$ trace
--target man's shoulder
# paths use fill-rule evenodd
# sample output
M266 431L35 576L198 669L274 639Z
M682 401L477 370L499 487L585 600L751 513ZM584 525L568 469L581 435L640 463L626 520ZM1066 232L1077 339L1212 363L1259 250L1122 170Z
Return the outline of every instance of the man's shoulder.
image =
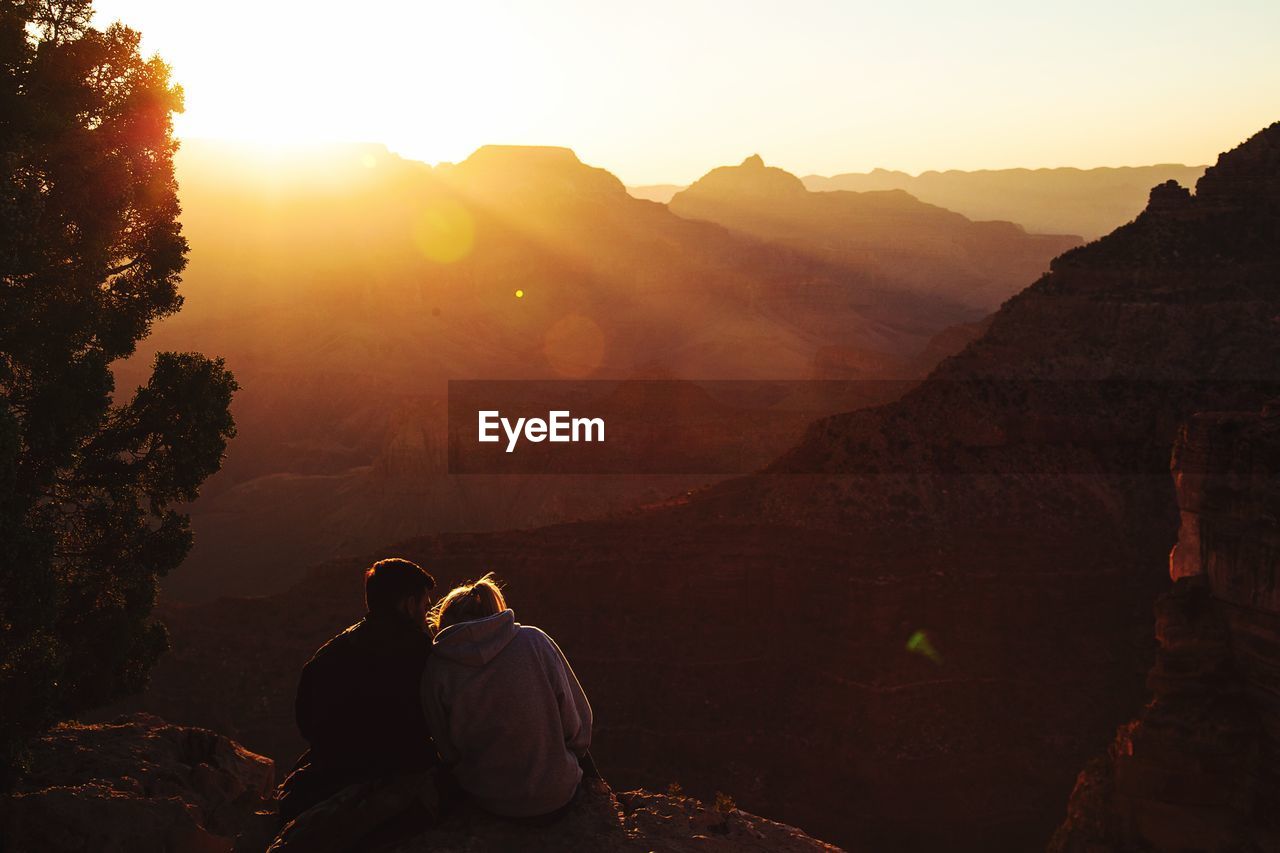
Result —
M308 666L333 659L338 656L342 656L354 646L358 632L364 623L363 619L348 627L327 641L318 648L308 663Z

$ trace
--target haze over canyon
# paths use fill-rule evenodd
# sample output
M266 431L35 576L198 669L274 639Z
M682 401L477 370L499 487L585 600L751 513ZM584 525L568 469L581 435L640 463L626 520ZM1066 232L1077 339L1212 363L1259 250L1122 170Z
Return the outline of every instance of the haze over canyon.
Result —
M767 469L610 517L508 532L451 532L385 544L453 581L498 567L535 621L554 624L599 704L598 753L617 780L660 788L675 779L695 792L731 788L743 804L855 849L1035 849L1059 822L1076 773L1143 700L1142 674L1152 661L1151 601L1167 583L1167 555L1179 522L1167 462L1177 426L1196 411L1256 409L1278 392L1280 124L1221 157L1190 190L1170 181L1152 188L1143 213L1096 243L1060 252L1049 272L1005 301L988 320L952 298L1003 287L979 276L993 255L1015 264L1037 240L1011 224L996 229L1008 242L985 242L983 227L897 193L815 193L755 160L714 172L685 198L709 223L627 196L618 183L563 151L490 149L434 180L477 199L475 258L450 273L482 268L498 277L501 258L549 263L542 244L501 225L537 210L533 233L590 233L595 260L628 253L634 266L569 265L572 248L561 248L564 299L638 357L624 361L606 344L595 375L631 376L656 358L672 376L813 374L815 360L876 376L861 352L910 360L958 320L972 329L905 397L817 420ZM357 615L358 570L368 556L324 562L280 595L170 608L175 650L161 664L142 706L173 719L209 725L282 760L298 749L289 711L295 669L329 629ZM903 217L895 235L950 229L952 250L942 260L900 237L888 247L870 230L859 245L822 236L832 217L863 215L864 204ZM501 319L534 305L552 324L557 310L511 299L510 288L476 275L469 289L421 291L423 324L436 304L459 324L477 302ZM638 271L657 258L692 277L673 305L703 322L689 327L658 312L600 310L601 304L627 305L648 282ZM545 328L508 320L485 354L506 353L528 376L554 373L536 354ZM277 656L248 672L238 663L282 623L291 626ZM913 265L947 262L965 289L921 288ZM760 335L794 356L752 364ZM698 234L698 253L658 254L690 234ZM280 364L287 328L258 356ZM742 334L730 351L709 345L710 332ZM923 630L938 658L915 654L909 640ZM502 177L502 205L483 193ZM358 321L362 303L346 302L344 318Z
M667 207L635 199L606 171L584 165L568 149L488 146L455 166L427 167L373 146L319 147L270 155L252 147L190 142L177 155L185 228L193 247L182 313L160 324L120 375L124 387L157 349L210 348L224 355L244 386L233 406L240 432L226 463L192 507L197 542L186 571L169 578L165 590L181 599L284 589L312 562L428 531L518 527L625 510L703 484L707 478L638 476L575 480L449 477L444 453L446 379L915 379L978 334L987 314L1080 238L1033 235L1011 222L976 222L898 192L807 192L793 176L758 161L715 170ZM861 399L793 399L760 436L760 466L795 441L808 420L859 403L884 402L902 383L860 385Z

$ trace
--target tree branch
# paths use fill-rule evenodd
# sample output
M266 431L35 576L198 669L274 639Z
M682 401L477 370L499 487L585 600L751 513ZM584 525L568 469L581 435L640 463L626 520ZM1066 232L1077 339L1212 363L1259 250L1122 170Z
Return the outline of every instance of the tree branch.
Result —
M110 276L119 274L126 271L142 262L143 258L141 257L137 257L132 260L118 266L109 268L106 271L106 275Z

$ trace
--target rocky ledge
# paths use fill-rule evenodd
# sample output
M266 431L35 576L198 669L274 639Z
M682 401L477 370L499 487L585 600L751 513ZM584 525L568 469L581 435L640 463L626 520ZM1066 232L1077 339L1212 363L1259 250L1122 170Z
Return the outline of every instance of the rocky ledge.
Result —
M205 729L172 725L149 714L135 714L100 724L63 723L45 735L32 750L31 770L13 793L0 801L0 837L10 853L57 853L61 851L93 851L101 853L242 853L262 850L274 835L276 819L270 798L274 785L274 762L246 750L229 739Z
M291 838L273 840L279 827L272 800L275 773L272 761L248 751L230 739L205 729L172 725L153 715L136 714L97 724L65 723L52 730L34 747L30 771L16 790L0 800L0 847L9 853L259 853L269 847L293 853L363 849L361 842L343 837L359 830L358 819L395 805L403 791L351 789L299 818ZM838 851L797 829L743 812L725 797L711 807L675 791L666 795L639 791L593 794L557 823L538 827L498 820L463 807L430 830L378 849L398 853L425 851L545 851L586 850L608 853L656 851Z
M396 780L353 786L302 815L282 831L267 853L333 853L376 850L380 853L560 853L571 850L598 853L693 853L731 851L792 853L840 850L810 837L797 828L767 820L739 810L722 794L713 807L675 791L664 795L641 790L619 793L605 790L580 793L579 801L566 815L547 825L495 818L470 805L456 806L427 830L405 830L395 815L406 816L423 802L423 793L435 790L411 774Z

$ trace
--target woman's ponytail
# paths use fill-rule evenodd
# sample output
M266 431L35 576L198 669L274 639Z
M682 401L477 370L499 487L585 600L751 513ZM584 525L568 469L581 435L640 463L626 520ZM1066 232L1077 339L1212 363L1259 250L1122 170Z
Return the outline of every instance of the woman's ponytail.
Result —
M438 632L452 625L490 617L508 608L499 584L491 571L476 581L457 586L441 599L430 612L428 619L433 631Z

